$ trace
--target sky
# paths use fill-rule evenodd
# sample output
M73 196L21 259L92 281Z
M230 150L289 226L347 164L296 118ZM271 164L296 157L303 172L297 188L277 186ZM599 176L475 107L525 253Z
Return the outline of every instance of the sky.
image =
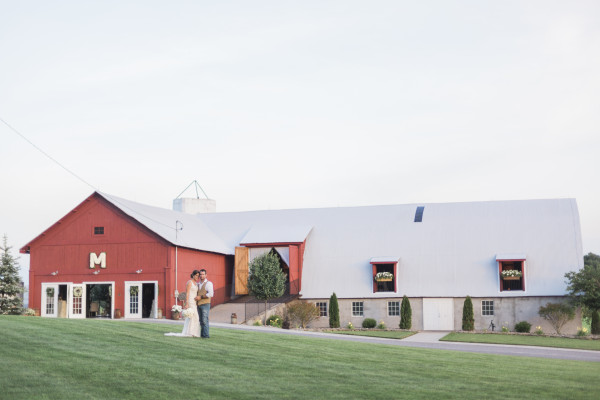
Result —
M24 1L0 0L0 234L5 234L19 260L22 278L28 283L29 255L18 255L18 250L78 205L95 190L158 207L171 208L172 202L195 179L221 211L554 198L577 198L581 222L584 253L600 253L600 111L600 3L596 1L310 1ZM182 197L196 197L191 188Z

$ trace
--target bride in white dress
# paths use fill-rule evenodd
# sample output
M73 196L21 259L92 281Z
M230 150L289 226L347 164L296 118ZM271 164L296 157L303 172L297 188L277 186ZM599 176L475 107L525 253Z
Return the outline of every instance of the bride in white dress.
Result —
M185 320L183 329L181 333L165 333L166 336L191 337L200 337L200 326L198 313L195 298L197 296L198 288L197 282L199 281L200 273L198 270L194 270L191 275L191 279L186 283L186 300L183 305ZM191 309L191 316L186 314L186 309Z

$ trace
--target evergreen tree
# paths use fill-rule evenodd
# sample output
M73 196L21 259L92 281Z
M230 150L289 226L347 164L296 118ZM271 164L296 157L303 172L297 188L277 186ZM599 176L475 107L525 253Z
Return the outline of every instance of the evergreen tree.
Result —
M339 328L340 326L339 307L337 297L335 293L335 291L330 298L329 307L329 324L330 328Z
M467 296L464 302L463 308L462 325L462 331L470 331L474 330L474 318L473 305L470 296Z
M19 268L17 261L12 255L10 251L13 248L7 244L8 240L6 235L4 235L3 244L0 248L1 253L0 278L0 314L21 314L23 305L21 297L19 295L24 291L20 283Z
M271 299L279 297L283 295L285 290L286 274L281 270L280 263L278 256L272 252L254 258L249 267L248 289L250 294L261 300L265 300L265 326L266 324L266 312L267 302Z
M402 299L401 308L401 318L399 327L402 329L411 329L412 325L412 311L409 299L405 294Z

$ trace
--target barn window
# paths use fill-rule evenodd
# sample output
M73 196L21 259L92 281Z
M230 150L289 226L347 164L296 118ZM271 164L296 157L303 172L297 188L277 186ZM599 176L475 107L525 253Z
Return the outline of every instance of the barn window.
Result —
M396 276L397 272L398 257L376 257L371 259L373 283L373 293L384 292L396 292L397 284Z
M364 314L364 304L361 300L361 302L352 302L352 316L363 316Z
M94 227L94 235L103 235L104 233L104 227Z
M318 302L317 301L316 306L319 310L320 314L321 317L325 317L328 316L327 311L327 302Z
M494 301L492 300L483 300L481 305L482 313L483 316L493 316L494 314Z
M517 259L498 259L498 264L500 279L500 292L509 291L525 291L525 259L515 260Z
M392 301L388 302L388 316L400 316L400 302L398 301Z
M424 206L418 206L416 210L415 215L414 222L422 222L424 209Z

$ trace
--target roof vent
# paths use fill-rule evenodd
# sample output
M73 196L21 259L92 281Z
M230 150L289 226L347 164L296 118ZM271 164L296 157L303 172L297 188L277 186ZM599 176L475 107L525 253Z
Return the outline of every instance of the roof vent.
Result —
M416 210L414 221L415 222L422 222L423 214L424 210L424 206L418 206Z

